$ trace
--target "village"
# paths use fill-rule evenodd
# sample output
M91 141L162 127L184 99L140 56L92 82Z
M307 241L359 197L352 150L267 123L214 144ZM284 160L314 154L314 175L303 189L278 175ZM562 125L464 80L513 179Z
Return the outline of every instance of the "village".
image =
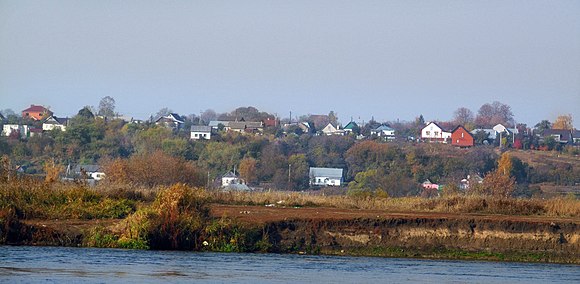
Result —
M167 129L166 139L179 137L192 143L233 143L237 139L267 139L269 144L283 142L290 137L330 137L342 137L349 140L349 147L345 147L339 155L345 155L347 150L354 145L366 141L396 145L402 149L414 145L440 144L463 151L479 147L493 151L505 151L509 149L517 149L530 151L543 150L565 151L578 154L580 142L580 131L571 128L571 117L564 123L565 129L558 129L559 122L555 122L552 128L549 121L542 121L532 129L523 124L515 125L509 120L511 113L501 122L486 128L476 124L473 117L458 121L456 112L456 121L448 122L425 121L421 115L414 122L408 123L377 122L373 120L366 123L351 120L342 126L333 111L326 115L311 115L284 119L258 110L252 107L242 107L228 114L222 114L220 119L215 113L206 120L194 115L184 116L166 110L146 120L141 120L116 114L110 109L96 111L86 107L77 114L105 124L115 124L120 131L123 127L136 132L153 128ZM234 161L212 168L207 168L206 186L226 190L245 191L274 188L286 190L300 190L325 187L361 188L363 174L372 168L364 166L364 171L354 172L347 162L348 158L341 157L338 162L315 162L306 149L299 169L293 170L289 152L287 161L279 162L272 174L248 173L241 164L249 158L253 160L253 167L257 167L263 160L260 153L238 157ZM74 120L57 115L48 108L34 104L20 111L20 115L12 114L6 117L0 113L0 122L5 145L9 146L43 137L56 137L74 127ZM461 176L448 177L449 173L439 171L436 176L423 175L414 177L418 189L400 194L438 195L450 181L461 191L469 190L470 183L482 183L489 168L464 170ZM63 156L60 161L65 167L61 174L63 180L85 179L92 184L106 178L107 174L99 161L103 156L88 159ZM28 170L36 166L22 158L14 160L18 172L41 174L38 170ZM128 158L135 149L131 149L123 157ZM573 186L579 183L572 177L572 183L565 183ZM54 142L47 142L45 147L54 146ZM262 163L261 167L275 166ZM382 182L373 182L374 187ZM114 158L124 155L110 155ZM298 176L293 171L302 172ZM466 113L463 107L460 113ZM11 154L5 149L4 154ZM197 160L193 157L187 160Z

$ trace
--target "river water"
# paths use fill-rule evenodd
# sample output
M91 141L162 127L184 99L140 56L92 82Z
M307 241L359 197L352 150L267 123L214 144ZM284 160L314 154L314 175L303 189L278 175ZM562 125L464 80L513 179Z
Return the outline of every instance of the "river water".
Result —
M259 254L211 253L80 248L46 247L26 247L0 246L0 283L29 283L40 282L63 283L128 283L187 282L234 283L398 283L402 282L427 283L580 283L580 266L571 265L512 263L469 261L450 261L386 258Z

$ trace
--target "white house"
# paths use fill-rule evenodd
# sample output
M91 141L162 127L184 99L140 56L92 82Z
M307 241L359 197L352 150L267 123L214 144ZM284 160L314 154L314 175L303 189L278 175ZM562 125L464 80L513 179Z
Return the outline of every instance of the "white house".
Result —
M344 135L345 133L345 131L340 129L340 127L335 127L332 123L328 123L321 131L324 135Z
M341 186L343 179L343 169L337 168L326 168L310 167L309 175L310 181L310 186Z
M26 138L29 134L30 130L28 125L9 124L5 124L3 127L2 135L5 136L10 136L12 132L18 132L21 138Z
M200 139L206 140L210 140L211 138L212 127L211 126L207 126L193 125L191 128L190 139L195 140L202 140Z
M388 126L384 125L381 125L375 129L373 129L371 130L371 134L372 136L383 137L388 140L394 140L395 138L395 130L392 128Z
M72 170L72 174L75 176L82 176L85 174L89 179L93 179L97 181L101 180L105 177L105 173L104 173L99 165L76 165L74 169ZM70 175L70 169L67 169L67 175Z
M185 119L183 118L179 115L175 113L171 113L167 115L159 117L155 122L156 125L161 125L174 129L180 129L182 124L185 123Z
M222 187L226 187L230 185L237 184L243 184L243 181L234 173L230 171L231 172L229 172L222 176Z
M49 131L55 129L59 129L62 131L66 131L66 128L68 124L68 118L59 118L53 115L51 115L43 122L42 129L44 131Z
M429 122L421 131L421 139L425 141L431 142L442 143L447 143L451 138L452 133L449 131L447 131L437 124L438 123L433 122Z

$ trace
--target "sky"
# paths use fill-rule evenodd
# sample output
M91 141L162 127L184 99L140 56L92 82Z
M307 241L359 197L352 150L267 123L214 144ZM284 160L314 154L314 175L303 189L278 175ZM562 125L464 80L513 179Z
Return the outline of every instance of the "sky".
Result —
M332 109L344 125L350 120L367 121L373 117L378 121L413 120L421 113L428 120L450 120L458 107L467 107L476 113L482 104L499 101L512 107L516 122L526 123L531 127L544 118L552 121L560 114L572 114L576 128L580 125L580 1L443 1L316 1L312 0L272 1L145 1L56 1L0 0L0 109L10 108L18 113L33 103L48 106L58 116L72 116L85 106L98 106L100 99L108 95L115 99L117 113L144 119L166 107L180 114L198 114L206 108L225 113L241 106L253 106L284 118L309 114L328 114Z

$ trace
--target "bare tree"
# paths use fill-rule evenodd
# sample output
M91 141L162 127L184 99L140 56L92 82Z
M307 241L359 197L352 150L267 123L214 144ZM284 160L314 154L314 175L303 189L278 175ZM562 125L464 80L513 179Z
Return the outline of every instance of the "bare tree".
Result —
M509 105L503 104L495 100L491 105L487 103L481 106L476 117L475 122L478 126L483 127L491 127L497 124L503 124L507 126L513 126L513 114Z
M216 120L218 116L218 115L215 111L211 109L207 109L200 114L200 118L203 122L204 123L209 123L209 121Z
M105 96L107 97L104 97L100 100L99 105L98 115L110 118L115 116L115 99L109 96Z
M454 113L454 123L461 125L465 125L470 124L474 122L474 115L472 111L467 108L463 107L459 107Z

